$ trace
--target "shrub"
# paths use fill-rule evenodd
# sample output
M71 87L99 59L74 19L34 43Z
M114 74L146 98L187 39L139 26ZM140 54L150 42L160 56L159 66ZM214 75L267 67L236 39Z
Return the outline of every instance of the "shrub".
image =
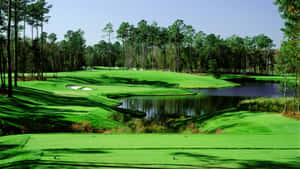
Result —
M80 124L78 123L73 123L72 126L72 131L77 132L82 132L83 130Z
M125 120L124 115L120 113L113 111L110 117L112 119L119 122L124 122Z
M89 121L85 120L87 121L84 121L80 123L73 123L72 126L72 131L76 132L80 132L89 133L93 132L94 130L92 126Z
M282 112L284 107L285 102L287 105L287 111L293 111L294 107L294 102L293 98L253 98L255 99L250 99L241 101L238 105L238 109L241 110L259 111L272 112ZM297 100L296 104L299 104Z
M155 124L145 127L145 133L163 133L167 131L167 128L161 125Z

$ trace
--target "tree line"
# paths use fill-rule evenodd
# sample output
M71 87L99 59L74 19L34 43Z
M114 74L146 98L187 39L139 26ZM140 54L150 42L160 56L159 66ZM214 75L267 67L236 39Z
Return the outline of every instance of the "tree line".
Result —
M1 0L0 3L0 80L0 92L7 92L8 96L11 97L13 87L17 88L18 84L18 80L45 80L44 72L48 72L69 71L81 69L86 63L85 55L86 53L86 41L84 38L84 32L80 29L76 31L68 31L65 35L63 40L58 42L56 34L52 33L48 35L48 33L44 32L44 26L50 19L49 13L52 5L44 0ZM32 35L26 35L28 26Z
M144 19L134 25L124 21L115 31L112 24L108 23L102 30L106 38L91 46L87 46L83 31L79 29L75 31L67 31L63 40L59 41L55 33L47 34L44 30L44 26L50 19L49 13L52 5L44 0L0 0L0 76L1 82L0 91L8 91L8 95L12 97L12 88L17 86L18 80L26 80L30 79L45 80L44 72L55 72L79 70L87 66L114 66L141 69L151 69L184 72L235 73L268 74L273 73L275 68L285 73L296 72L299 52L299 3L295 1L276 0L281 14L286 20L286 26L283 30L287 38L282 44L280 52L274 49L273 40L264 34L260 34L252 37L242 37L235 35L225 38L215 34L208 34L202 31L196 31L192 25L185 24L183 20L178 19L171 25L167 27L159 26L157 22L149 23ZM30 35L26 34L28 28Z
M39 36L39 30L43 33L44 24L48 22L49 16L47 16L51 7L45 0L0 0L0 50L1 48L0 57L0 61L1 89L4 90L6 89L6 72L8 76L8 96L11 97L12 95L12 85L13 81L16 88L19 75L19 72L22 72L24 77L25 70L28 65L24 64L29 57L27 49L31 48L34 55L35 65L35 71L43 80L43 66L44 62L42 62L44 54L43 55L44 41L43 36ZM30 42L26 37L26 27L27 25L31 27L32 33L32 38ZM34 41L39 41L39 48L38 55L35 50L38 43ZM33 33L35 28L36 32L36 36L33 40ZM20 35L22 31L23 35L23 40ZM12 71L15 74L12 77ZM14 80L12 79L14 76Z
M183 20L176 20L173 24L168 27L161 27L155 22L150 24L145 20L141 20L136 26L124 21L116 31L118 41L111 43L111 36L114 31L111 23L108 23L103 30L108 40L106 41L103 40L93 46L89 46L87 52L88 65L118 66L122 66L130 68L145 69L157 69L174 71L224 73L244 73L267 74L273 72L275 60L275 53L273 40L266 35L262 34L252 37L240 37L236 35L226 38L213 34L207 34L202 31L197 31L190 25L185 24Z

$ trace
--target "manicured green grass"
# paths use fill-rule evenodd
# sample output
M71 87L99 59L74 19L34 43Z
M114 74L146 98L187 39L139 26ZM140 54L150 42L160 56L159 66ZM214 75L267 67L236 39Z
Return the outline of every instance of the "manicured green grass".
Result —
M168 72L160 71L148 71L150 70L142 71L124 70L102 69L104 70L94 70L87 72L88 71L69 72L59 73L59 76L67 77L71 77L75 80L82 81L80 82L87 81L101 83L107 83L111 84L111 83L134 84L148 84L156 86L178 87L183 88L215 88L230 87L237 86L238 84L214 78L213 76L200 76L183 73Z
M223 133L246 134L266 134L275 135L286 134L297 135L300 137L299 132L300 134L300 122L297 120L284 117L282 114L270 113L259 112L239 111L234 111L230 112L227 112L213 117L206 120L202 123L200 123L200 130L204 132L213 132L219 130Z
M237 135L233 134L221 135L191 134L138 134L118 135L84 134L40 134L36 135L26 135L2 137L0 144L3 153L0 154L0 159L7 157L0 161L0 167L9 168L98 168L102 167L107 168L248 168L298 168L299 164L300 146L299 135Z
M27 126L31 126L26 130L39 129L38 133L50 130L58 131L60 127L66 131L70 130L72 123L82 123L87 121L95 128L114 128L122 125L122 122L112 119L113 114L119 113L112 109L119 104L119 100L108 98L113 96L115 97L141 95L190 95L194 93L183 88L201 88L237 86L237 84L205 76L198 76L180 73L156 71L144 71L122 70L105 69L101 68L96 70L86 71L64 72L58 74L58 78L50 78L46 81L33 81L19 82L19 88L15 90L13 100L0 95L0 118L5 119L5 123L18 127ZM93 89L91 91L73 90L66 87L70 85L86 87ZM47 125L42 129L38 124ZM50 121L49 125L46 121ZM52 74L48 74L50 77Z
M215 133L218 129L220 134L64 134L31 134L0 137L0 168L58 168L62 169L73 168L202 168L242 168L246 169L259 168L299 168L300 146L300 122L293 119L289 119L278 114L260 112L238 111L232 108L231 111L223 111L183 120L188 121L192 120L203 133ZM88 121L93 128L116 128L125 124L121 121L112 118L113 114L122 115L113 108L119 104L118 100L110 97L142 95L190 95L194 93L184 88L212 88L237 86L237 84L214 78L212 75L201 76L178 73L155 71L136 71L114 70L101 68L97 70L58 73L58 78L50 78L46 81L37 81L19 82L19 88L14 91L15 97L10 99L5 96L0 96L0 119L10 126L23 127L24 132L53 132L72 131L72 124ZM69 85L89 87L92 91L73 90L65 87Z

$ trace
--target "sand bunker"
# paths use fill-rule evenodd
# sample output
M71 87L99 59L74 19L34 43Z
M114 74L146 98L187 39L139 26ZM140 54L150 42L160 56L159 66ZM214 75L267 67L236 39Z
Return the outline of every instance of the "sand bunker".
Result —
M93 90L90 88L82 88L81 90L89 91Z
M67 88L74 89L75 90L77 90L83 87L79 86L67 86Z
M78 90L78 89L86 91L90 91L93 89L89 88L80 86L68 86L66 87L74 90Z

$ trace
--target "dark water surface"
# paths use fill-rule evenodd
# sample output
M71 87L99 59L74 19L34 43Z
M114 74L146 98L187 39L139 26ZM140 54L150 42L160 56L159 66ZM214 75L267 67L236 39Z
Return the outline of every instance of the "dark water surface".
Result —
M245 83L241 85L243 86L230 88L212 89L201 89L193 90L193 91L209 95L216 96L231 96L250 97L281 97L282 95L279 89L280 85L279 83L264 83L259 82L255 83Z
M166 120L171 117L189 116L200 115L206 113L213 112L224 109L230 107L234 107L243 98L239 97L229 97L223 96L225 97L215 96L148 96L144 96L142 97L132 97L121 100L122 104L119 108L131 109L138 110L146 113L147 114L145 118L149 119L153 119L162 121Z
M139 110L147 114L145 118L149 119L153 119L157 120L164 121L171 117L190 116L199 115L225 109L235 107L242 100L251 97L278 97L282 96L279 90L279 83L245 83L240 87L217 89L203 89L193 90L193 91L205 94L208 96L147 96L131 97L120 100L122 104L120 108Z

